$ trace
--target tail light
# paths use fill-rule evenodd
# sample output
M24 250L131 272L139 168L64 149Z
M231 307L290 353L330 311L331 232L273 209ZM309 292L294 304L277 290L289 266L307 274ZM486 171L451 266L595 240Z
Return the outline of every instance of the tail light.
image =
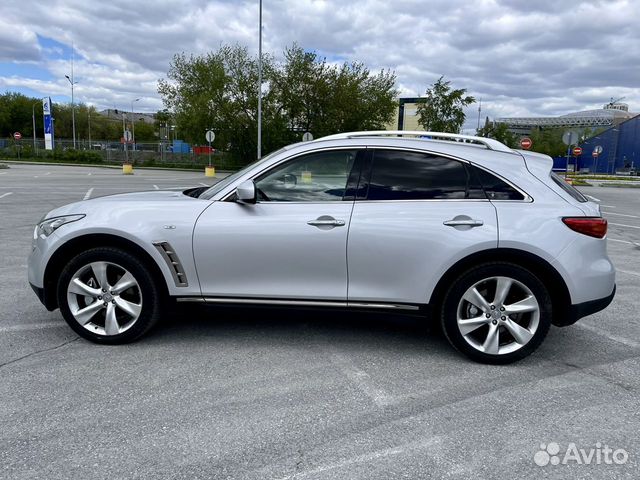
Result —
M607 232L607 220L600 217L564 217L562 220L569 228L579 233L596 238L603 238Z

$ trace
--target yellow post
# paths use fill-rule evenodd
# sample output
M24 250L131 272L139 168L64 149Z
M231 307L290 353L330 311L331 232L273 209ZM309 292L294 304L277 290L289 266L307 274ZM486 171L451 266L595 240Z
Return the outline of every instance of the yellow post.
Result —
M125 163L123 166L122 171L123 169L123 174L129 175L133 174L133 166L132 164Z
M206 166L205 169L205 176L208 177L215 177L216 175L214 166Z

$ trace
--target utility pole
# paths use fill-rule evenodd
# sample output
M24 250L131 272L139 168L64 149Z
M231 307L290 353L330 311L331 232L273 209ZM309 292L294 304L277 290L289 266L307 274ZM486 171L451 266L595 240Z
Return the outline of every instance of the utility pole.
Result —
M262 126L262 60L262 0L259 0L259 42L258 75L258 114L257 112L258 120L257 156L257 160L261 159L261 148L262 134L261 130Z
M132 122L131 120L132 128L132 151L136 151L135 132L135 118L133 110L133 104L134 102L138 102L141 98L137 98L131 101L131 110Z
M88 132L89 146L89 150L92 150L91 133L91 107L89 107L88 110Z
M122 114L123 134L123 145L125 156L125 163L128 163L128 154L127 145L126 132L126 128L125 117L126 115L123 111Z
M478 111L477 128L477 132L480 128L480 122L481 112L482 100L480 97Z
M75 118L74 95L74 85L78 82L74 82L73 77L73 68L72 71L72 76L64 75L71 85L71 94L72 122L73 141L73 145L74 151L76 148L76 139Z

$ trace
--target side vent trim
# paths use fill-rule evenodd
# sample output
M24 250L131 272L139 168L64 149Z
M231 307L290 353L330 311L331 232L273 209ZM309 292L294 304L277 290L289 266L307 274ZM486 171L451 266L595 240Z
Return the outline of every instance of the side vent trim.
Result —
M186 274L178 257L171 245L165 241L160 241L158 242L153 242L153 244L162 256L172 274L176 287L187 287L188 285Z

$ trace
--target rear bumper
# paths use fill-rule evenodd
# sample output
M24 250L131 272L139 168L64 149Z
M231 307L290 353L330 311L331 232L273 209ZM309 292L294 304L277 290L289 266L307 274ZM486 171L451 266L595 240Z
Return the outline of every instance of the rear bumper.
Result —
M561 316L561 318L554 318L552 323L557 326L568 326L573 324L583 317L599 312L609 306L615 296L616 290L616 285L614 284L613 290L610 295L599 299L571 305L566 315Z

